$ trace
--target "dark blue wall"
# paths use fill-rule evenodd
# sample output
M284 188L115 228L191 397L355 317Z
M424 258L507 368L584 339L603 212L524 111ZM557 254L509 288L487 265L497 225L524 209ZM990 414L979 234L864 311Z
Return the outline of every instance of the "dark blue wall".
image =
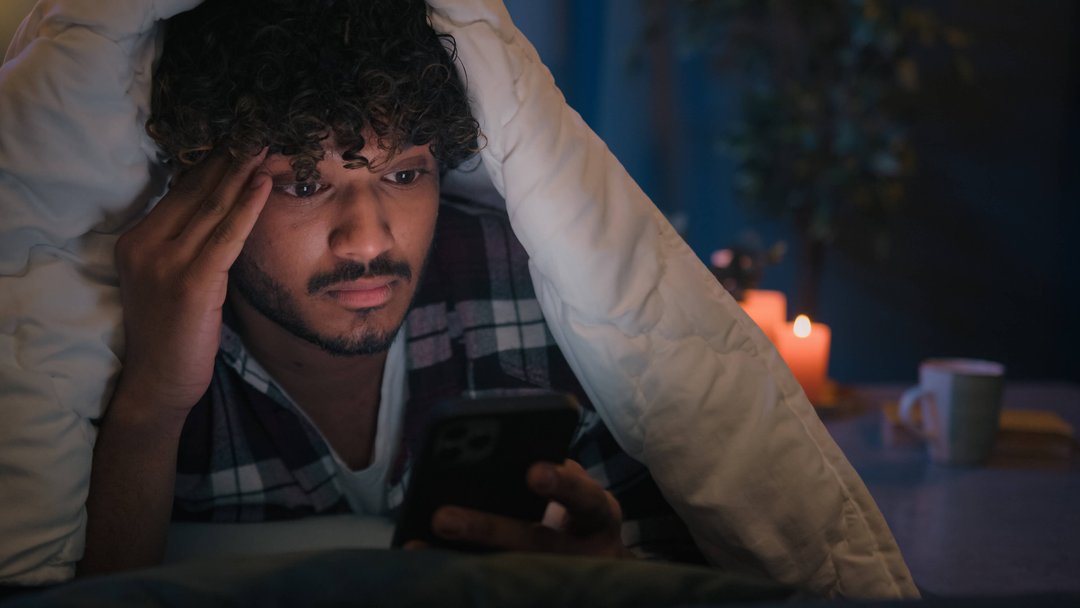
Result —
M972 356L1002 360L1016 379L1080 379L1080 276L1075 241L1080 225L1076 203L1080 202L1080 71L1077 41L1080 30L1080 8L1071 0L1000 0L989 4L946 0L933 3L945 20L970 32L974 39L975 83L957 83L947 65L931 57L923 74L914 134L921 166L902 218L896 223L897 246L883 263L830 252L822 290L819 317L834 329L831 375L842 381L910 381L919 360L931 356ZM738 111L733 87L714 78L701 60L681 51L681 41L642 45L646 3L640 0L507 0L518 25L537 46L570 102L600 135L647 192L680 228L701 258L752 230L766 243L790 237L785 225L748 216L733 197L734 166L714 144ZM790 258L766 273L763 286L794 293L794 260Z

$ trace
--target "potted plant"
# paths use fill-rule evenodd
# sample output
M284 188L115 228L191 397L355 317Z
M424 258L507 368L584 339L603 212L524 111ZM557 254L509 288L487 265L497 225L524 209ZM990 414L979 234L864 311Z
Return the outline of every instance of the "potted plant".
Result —
M903 208L907 186L917 166L917 156L909 136L911 99L919 86L920 61L928 48L944 43L961 77L970 78L972 70L964 51L971 41L963 31L944 25L932 10L884 0L674 0L682 36L692 49L709 54L717 71L734 76L741 92L741 117L726 135L723 143L737 163L735 190L740 202L762 216L787 220L793 229L797 275L795 310L815 314L827 251L838 244L863 256L888 256L891 223Z

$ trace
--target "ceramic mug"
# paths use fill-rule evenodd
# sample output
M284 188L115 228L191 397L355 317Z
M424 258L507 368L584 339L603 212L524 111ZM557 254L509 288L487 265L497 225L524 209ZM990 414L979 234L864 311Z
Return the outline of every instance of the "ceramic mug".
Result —
M921 363L919 370L919 385L906 390L900 401L899 411L901 422L926 439L930 456L933 461L946 464L965 465L981 464L990 456L998 433L1004 383L1005 366L995 362L971 359L930 359ZM921 420L916 420L915 409L920 409Z

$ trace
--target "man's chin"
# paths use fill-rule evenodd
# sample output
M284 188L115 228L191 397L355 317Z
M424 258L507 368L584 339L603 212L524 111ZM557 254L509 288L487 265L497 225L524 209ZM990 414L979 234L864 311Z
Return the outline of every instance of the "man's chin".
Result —
M306 311L310 314L289 311L267 310L263 314L286 332L333 356L350 357L381 354L389 349L404 320L404 315L399 319L383 308L349 314L346 319L336 318L337 323L327 322L340 315L342 311Z
M344 357L364 356L384 353L389 350L397 333L397 329L391 332L366 332L359 336L327 336L312 332L305 332L291 331L298 337L310 343L330 355Z

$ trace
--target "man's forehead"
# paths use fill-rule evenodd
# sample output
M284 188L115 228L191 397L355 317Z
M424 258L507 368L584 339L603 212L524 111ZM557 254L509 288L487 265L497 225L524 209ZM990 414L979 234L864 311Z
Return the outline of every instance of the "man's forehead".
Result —
M355 163L358 157L362 157L366 160L366 164L371 167L377 167L386 162L403 156L422 155L426 157L432 156L430 145L417 145L408 143L395 150L389 150L380 148L377 141L369 137L365 142L365 147L359 150L334 143L323 143L323 159L319 162L344 163ZM265 164L285 167L290 165L296 154L272 148L267 155Z

